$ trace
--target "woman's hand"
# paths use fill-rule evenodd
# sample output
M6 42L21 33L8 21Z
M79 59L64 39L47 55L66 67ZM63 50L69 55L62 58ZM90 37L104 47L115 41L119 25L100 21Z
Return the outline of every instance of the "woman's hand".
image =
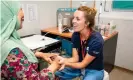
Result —
M61 66L59 70L63 70L65 68L65 64L67 60L64 58L60 56L56 57L60 60L59 63L60 65L61 63Z
M51 64L53 61L53 59L57 57L59 55L55 53L44 53L42 56L43 59L47 61L47 62Z
M59 70L59 71L64 69L66 65L64 64L62 64Z
M55 58L51 63L51 65L47 68L53 72L51 73L53 73L58 70L61 66L59 63L60 59L59 61L59 58L55 57Z
M52 60L53 58L58 56L58 54L56 53L48 53L36 52L35 55L37 57L43 58L44 60L51 64L52 62Z

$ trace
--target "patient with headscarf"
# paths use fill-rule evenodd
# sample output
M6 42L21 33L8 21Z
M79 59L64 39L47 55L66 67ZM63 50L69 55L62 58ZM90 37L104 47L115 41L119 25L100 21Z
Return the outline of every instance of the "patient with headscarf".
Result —
M36 52L34 53L24 45L20 39L20 37L16 31L22 28L22 24L24 20L24 14L22 9L21 9L19 4L18 1L10 1L2 0L1 3L1 13L2 11L1 18L1 32L0 30L1 39L0 37L1 42L0 44L1 48L0 55L1 53L1 58L0 62L1 72L0 72L2 80L53 80L54 78L54 72L59 69L61 65L58 63L60 59L56 58L57 55L53 53L47 54L49 53ZM50 63L50 67L49 65L48 68L45 68L40 71L38 71L38 61L37 57L42 58L46 61ZM51 57L55 58L53 61L51 58Z

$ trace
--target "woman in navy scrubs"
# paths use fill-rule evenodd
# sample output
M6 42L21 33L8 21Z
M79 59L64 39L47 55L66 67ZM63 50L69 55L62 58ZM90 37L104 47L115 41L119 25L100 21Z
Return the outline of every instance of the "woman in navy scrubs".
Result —
M72 56L71 58L67 58L59 57L61 59L60 63L68 67L70 67L73 69L69 70L65 69L61 71L56 73L56 75L60 77L61 80L63 79L70 80L72 79L69 79L74 77L69 77L69 75L74 74L74 69L80 69L81 71L82 76L83 74L83 79L81 80L103 80L104 73L103 60L103 45L104 41L100 33L93 30L93 28L95 25L95 20L96 10L94 8L90 8L86 6L81 6L75 11L74 15L73 22L72 20L74 32L72 38L73 47Z

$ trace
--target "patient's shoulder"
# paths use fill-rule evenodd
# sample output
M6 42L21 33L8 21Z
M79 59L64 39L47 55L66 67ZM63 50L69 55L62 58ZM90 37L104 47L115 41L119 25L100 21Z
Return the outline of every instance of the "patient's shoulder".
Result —
M17 47L15 48L14 48L9 52L15 54L23 53L21 49Z

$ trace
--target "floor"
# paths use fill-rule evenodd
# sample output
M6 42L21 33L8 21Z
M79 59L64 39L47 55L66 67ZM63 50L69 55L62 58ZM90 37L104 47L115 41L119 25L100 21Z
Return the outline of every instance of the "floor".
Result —
M129 72L118 68L114 68L109 75L110 80L133 80L133 72Z
M111 71L111 73L109 75L109 80L133 80L133 72L129 72L116 67ZM74 78L76 79L72 79L75 80L82 80L78 78Z

